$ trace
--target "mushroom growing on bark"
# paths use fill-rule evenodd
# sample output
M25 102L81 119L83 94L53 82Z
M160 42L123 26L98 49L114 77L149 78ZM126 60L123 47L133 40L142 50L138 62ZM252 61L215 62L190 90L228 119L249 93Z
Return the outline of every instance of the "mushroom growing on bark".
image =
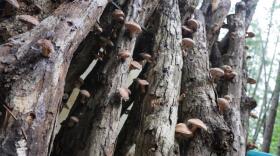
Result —
M75 124L79 123L79 118L75 116L71 116L69 119L68 125L69 127L73 127Z
M196 31L197 30L199 26L199 22L198 21L194 19L191 19L187 21L187 26L193 30L194 31Z
M126 58L130 57L130 52L127 50L122 50L122 51L118 53L118 57L122 59L123 60L127 59Z
M192 46L196 43L190 38L183 38L182 41L182 46L184 49L194 47Z
M129 99L129 95L130 93L129 89L121 87L121 88L118 89L119 94L122 100L123 99L125 101L127 101Z
M182 34L185 35L189 35L193 33L193 30L189 28L186 26L182 26Z
M181 138L186 139L191 138L193 136L193 132L191 131L190 130L186 125L185 123L178 123L175 128L175 135L177 138Z
M123 11L119 9L115 9L112 14L113 19L121 22L124 21L124 17L125 15Z
M86 101L89 97L90 99L90 93L86 90L80 90L81 98L81 103L86 103Z
M40 23L37 18L34 17L29 15L21 15L17 16L18 19L19 20L27 24L28 25L28 29L32 28L34 26L38 25Z
M195 118L191 119L190 118L187 122L188 127L189 127L191 132L193 133L199 128L204 130L207 131L207 126L203 123L204 122L199 119Z
M258 117L256 113L252 112L250 112L250 117L254 118L252 119L257 119Z
M140 86L142 94L143 93L145 93L145 87L149 85L149 82L145 80L141 79L138 78L137 81Z
M125 22L125 26L128 31L129 31L132 36L138 34L142 32L141 26L138 24L132 21L127 21L129 22Z
M136 61L135 62L134 60L130 62L129 70L131 70L135 69L140 70L142 67L142 65Z
M248 38L252 38L256 36L255 35L253 32L246 32L246 36L244 37Z
M50 57L51 53L55 52L54 51L54 47L50 40L45 39L41 39L37 41L37 43L41 48L41 52L42 56L46 57Z
M219 98L218 97L217 102L219 109L220 112L223 113L230 108L229 101L227 99L223 98Z
M257 81L255 79L248 77L247 79L247 83L252 84L256 84Z
M150 54L146 53L140 53L139 55L145 60L150 63L152 62L152 56Z
M211 75L214 80L218 80L220 77L224 76L224 71L222 69L218 68L211 68L209 72L210 72Z

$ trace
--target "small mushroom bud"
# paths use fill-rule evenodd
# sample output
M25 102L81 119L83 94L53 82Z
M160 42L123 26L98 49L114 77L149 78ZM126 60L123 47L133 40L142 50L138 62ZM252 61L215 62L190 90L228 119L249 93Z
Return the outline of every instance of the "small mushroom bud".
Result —
M136 69L140 70L142 67L142 65L136 61L131 61L130 64L129 69L132 70Z
M23 22L29 25L29 29L30 28L33 26L35 26L39 24L40 23L37 18L34 17L29 15L21 15L17 16L18 19Z
M198 21L194 19L191 19L187 21L187 26L193 30L194 31L196 31L197 30L199 26L199 22Z
M125 88L122 87L118 89L119 94L121 98L122 99L126 101L129 99L130 90L126 88Z
M87 102L85 101L89 98L90 98L91 95L90 94L87 90L80 90L81 98L81 103L83 103L83 104Z
M187 124L193 134L196 130L197 129L199 128L204 130L207 131L207 126L203 123L204 122L199 119L193 118L194 119L189 119L187 122Z
M130 57L130 52L128 50L124 50L118 53L118 57L122 59L123 60L124 60L129 57Z
M224 71L222 69L218 68L211 68L210 71L210 73L213 79L216 80L217 80L224 75Z
M245 38L251 38L255 37L255 34L252 32L246 32L246 34Z
M54 47L50 40L45 39L41 39L37 41L38 45L40 46L42 50L41 55L42 53L42 56L46 57L50 57L50 54L54 52Z
M138 77L137 81L141 88L141 92L144 93L145 93L145 87L149 85L149 82L145 80L139 79Z
M125 22L125 26L128 31L129 31L131 35L138 34L142 32L141 26L138 24L132 21L127 21L129 22Z
M69 127L73 127L75 124L79 123L79 118L75 116L71 116L69 119L68 125Z
M124 17L125 15L123 11L119 9L115 9L112 14L113 19L120 22L124 21Z
M178 123L175 128L175 136L179 138L186 139L193 137L193 132L191 131L190 130L186 125L187 124L182 123Z
M20 5L19 7L19 4L17 0L6 0L7 4L8 2L9 4L17 9L19 9Z
M229 101L227 99L223 98L219 98L218 97L217 102L219 109L220 112L223 113L229 109L230 108Z
M150 54L146 53L140 53L139 55L148 62L150 62L151 64L152 60L152 56Z
M257 81L255 79L248 77L247 79L247 83L252 84L256 84Z
M253 118L254 119L258 119L258 115L256 113L252 112L250 112L249 116Z
M185 50L185 48L189 48L194 47L192 46L196 43L190 38L183 38L182 41L182 46Z
M182 31L183 35L189 35L193 33L193 32L194 31L186 26L182 26Z

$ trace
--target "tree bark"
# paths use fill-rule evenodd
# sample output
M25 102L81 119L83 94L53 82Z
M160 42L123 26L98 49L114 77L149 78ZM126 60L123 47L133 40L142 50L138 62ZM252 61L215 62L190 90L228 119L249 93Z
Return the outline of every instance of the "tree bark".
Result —
M1 134L2 138L0 151L4 155L39 155L43 156L48 155L53 139L53 131L60 101L63 94L64 79L71 59L74 52L79 44L86 36L103 11L107 3L106 1L97 1L96 0L80 3L64 3L50 16L43 21L36 27L30 31L14 37L10 39L8 44L2 45L0 47L2 51L0 59L1 98L2 96L6 106L8 107L15 118L8 117L4 120L8 120L8 125L2 128ZM52 42L54 49L49 58L43 58L40 53L41 51L36 43L40 39L48 39ZM33 120L29 124L29 118Z
M175 145L175 127L177 119L178 101L180 86L182 62L181 41L182 36L181 33L181 20L179 14L178 0L162 0L154 16L160 17L157 20L158 28L156 31L155 40L155 44L153 49L154 53L154 64L151 64L147 74L147 79L150 85L143 99L141 118L141 127L139 135L136 142L136 150L135 155L139 156L152 155L177 155L179 152ZM162 14L163 11L166 14Z
M233 146L228 155L233 156L238 156L245 155L246 149L246 136L244 133L244 128L241 119L241 106L240 106L242 94L242 90L243 88L242 83L244 74L243 73L243 61L245 38L245 2L241 2L236 4L235 9L235 14L229 15L227 19L229 28L229 46L227 52L223 56L223 63L232 67L234 71L239 74L232 80L224 80L220 88L219 92L222 98L225 95L230 95L232 98L230 105L231 107L230 115L226 116L226 120L234 135L234 139Z
M273 92L272 101L271 99L271 104L268 115L266 119L266 124L264 129L264 133L262 147L262 151L267 152L269 152L271 142L273 131L274 126L276 118L277 110L279 104L280 86L280 62L278 63L279 65L277 75L275 88Z
M202 156L209 155L209 153L215 154L226 154L231 145L232 141L230 129L227 127L226 123L221 115L219 114L217 105L216 104L216 98L213 86L210 79L208 71L209 71L209 55L208 51L206 34L204 16L203 18L202 12L198 10L195 13L195 18L199 21L200 25L199 29L193 35L193 39L195 42L195 46L187 51L187 55L184 59L183 73L182 78L182 85L181 94L184 93L185 97L183 100L179 110L179 118L178 122L183 122L187 123L187 120L191 118L197 118L201 120L206 124L208 128L208 132L199 131L195 132L194 136L195 137L187 141L180 141L180 155L191 155Z

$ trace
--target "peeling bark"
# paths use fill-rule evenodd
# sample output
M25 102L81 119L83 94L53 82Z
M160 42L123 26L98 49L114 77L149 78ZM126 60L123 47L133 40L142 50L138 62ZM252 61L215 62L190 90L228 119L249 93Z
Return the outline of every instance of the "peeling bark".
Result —
M7 118L9 124L5 127L2 127L1 136L1 146L0 150L3 155L15 155L18 149L23 149L24 155L38 155L43 156L48 155L53 139L52 136L60 101L63 94L64 80L70 61L74 52L79 44L86 36L105 8L107 1L94 1L90 1L77 3L73 2L63 4L50 16L43 21L36 27L30 31L9 39L9 44L1 45L0 49L3 50L0 56L0 61L1 97L4 97L5 103L11 110L16 119L11 118ZM52 42L54 49L49 58L42 58L41 53L40 47L37 45L37 41L43 38L47 38ZM33 116L32 123L28 123L29 116Z

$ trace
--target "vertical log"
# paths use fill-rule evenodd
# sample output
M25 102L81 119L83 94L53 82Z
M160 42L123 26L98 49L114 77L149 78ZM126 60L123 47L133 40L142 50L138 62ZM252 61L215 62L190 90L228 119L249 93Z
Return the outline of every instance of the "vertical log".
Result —
M180 88L182 62L181 43L181 20L179 15L178 0L162 0L158 7L157 14L153 16L158 17L157 21L158 27L156 31L154 49L153 47L154 55L154 63L149 68L147 72L147 79L150 84L146 93L143 99L141 118L141 127L139 135L136 142L136 150L135 155L139 156L154 155L177 155L179 152L175 145L175 127L177 119L178 99Z
M228 155L232 156L236 156L245 155L246 149L246 137L244 133L244 128L241 121L241 105L240 107L242 92L243 70L243 58L245 39L245 9L245 2L241 2L236 4L235 9L235 14L228 16L229 34L229 46L227 52L223 56L223 63L232 67L234 71L239 74L232 79L234 80L224 80L224 81L220 89L220 96L229 95L233 98L232 99L230 104L231 110L230 115L225 118L234 135L233 147L230 151Z
M36 27L30 31L20 35L11 38L9 44L0 46L1 51L0 60L0 95L6 99L1 101L1 105L6 105L10 110L14 117L6 118L8 125L2 128L1 135L1 144L0 151L3 156L10 155L34 155L47 156L53 139L53 132L60 101L63 94L64 80L70 61L74 52L79 44L86 36L95 22L99 18L108 2L93 0L91 1L76 3L64 3L50 16L43 21ZM45 59L40 53L44 50L36 43L40 39L46 39L50 40L53 47L49 47L51 52L50 57ZM6 51L1 50L6 49Z
M197 31L193 35L193 40L195 41L195 45L187 51L187 55L184 59L183 71L182 78L182 93L186 94L180 106L179 113L179 122L183 122L187 124L187 120L191 118L197 118L201 120L206 124L208 129L207 132L198 130L194 133L194 137L189 140L184 141L180 141L180 155L188 155L203 156L216 153L217 154L225 155L226 151L230 148L232 141L230 129L227 127L226 123L223 118L218 111L218 107L216 103L216 98L213 86L209 76L209 55L208 51L204 17L201 11L197 10L195 13L195 18L199 21L200 25Z

